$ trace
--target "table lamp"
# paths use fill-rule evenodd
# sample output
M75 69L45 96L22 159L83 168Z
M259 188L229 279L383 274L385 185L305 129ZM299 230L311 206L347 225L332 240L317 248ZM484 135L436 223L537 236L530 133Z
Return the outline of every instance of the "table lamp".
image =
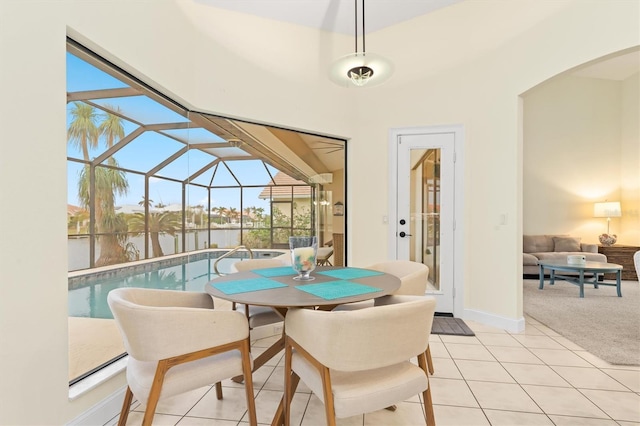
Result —
M594 217L602 218L607 217L607 233L599 235L599 240L602 245L609 246L613 245L617 240L617 235L613 234L614 235L610 234L610 221L611 217L621 217L621 209L620 202L602 202L594 204Z

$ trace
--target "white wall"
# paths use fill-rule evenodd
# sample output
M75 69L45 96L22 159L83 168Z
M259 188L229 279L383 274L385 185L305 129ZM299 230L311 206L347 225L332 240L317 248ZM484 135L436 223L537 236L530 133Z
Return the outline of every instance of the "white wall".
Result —
M622 216L619 220L621 229L623 233L619 242L631 245L640 246L640 122L640 72L622 81L621 153L620 151Z
M356 266L386 259L386 228L381 219L387 212L387 135L390 128L439 124L463 124L465 128L464 213L464 289L465 309L509 322L521 318L520 263L522 210L520 203L522 142L519 137L519 94L567 69L612 52L639 45L638 2L578 1L539 2L534 0L465 2L367 36L368 47L394 60L397 74L386 85L361 91L345 90L329 83L325 72L331 60L351 50L352 38L210 9L189 1L63 0L52 2L7 0L0 2L0 72L2 141L0 145L0 221L7 227L0 259L3 281L3 296L0 300L0 402L0 424L62 424L82 413L125 383L121 375L71 403L67 398L66 211L65 36L68 31L97 51L167 93L203 110L349 138L348 199L349 260ZM509 225L496 229L495 224L502 213L510 217ZM380 202L372 203L367 190L374 187Z
M606 231L606 219L593 218L593 204L604 200L621 201L621 165L622 155L621 133L622 99L621 82L617 81L582 77L562 76L554 79L532 90L524 96L524 186L523 233L528 234L568 234L582 238L583 242L598 243L597 236ZM619 219L612 219L611 232L616 233L622 242L623 234Z

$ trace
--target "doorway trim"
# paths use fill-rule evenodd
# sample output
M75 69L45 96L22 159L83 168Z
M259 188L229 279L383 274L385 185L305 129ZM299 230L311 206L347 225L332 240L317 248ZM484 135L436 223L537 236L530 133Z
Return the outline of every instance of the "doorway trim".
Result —
M397 142L401 136L429 134L454 133L454 242L454 250L453 291L454 295L453 308L454 317L462 318L464 310L464 206L464 157L463 153L464 141L464 126L459 125L426 126L394 128L389 129L388 150L389 187L388 196L388 256L391 261L396 257L395 243L396 239L396 228L394 224L397 223L397 203L396 190L398 182L397 175L398 169Z

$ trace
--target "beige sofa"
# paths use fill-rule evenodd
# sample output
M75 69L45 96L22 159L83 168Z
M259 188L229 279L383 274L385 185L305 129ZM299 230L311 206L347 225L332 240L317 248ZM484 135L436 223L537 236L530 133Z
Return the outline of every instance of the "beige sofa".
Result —
M598 253L598 244L591 244L581 243L580 238L572 237L565 235L523 235L523 275L534 275L539 276L539 260L554 261L566 261L568 255L585 255L587 261L602 262L607 262L606 255Z

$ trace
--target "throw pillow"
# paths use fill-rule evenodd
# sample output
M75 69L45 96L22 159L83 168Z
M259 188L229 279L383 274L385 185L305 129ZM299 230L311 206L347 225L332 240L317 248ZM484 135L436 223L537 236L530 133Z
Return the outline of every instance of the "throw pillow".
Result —
M561 237L553 237L554 245L554 252L581 252L581 247L580 242L581 238Z

